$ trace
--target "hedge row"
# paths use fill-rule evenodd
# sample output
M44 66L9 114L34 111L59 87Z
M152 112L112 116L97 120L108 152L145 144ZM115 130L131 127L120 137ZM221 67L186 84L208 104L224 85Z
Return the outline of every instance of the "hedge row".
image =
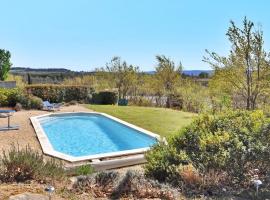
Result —
M20 103L23 108L28 109L41 109L43 105L42 99L32 95L27 95L23 90L16 88L8 89L10 88L0 88L0 107L4 107L8 106L9 107L13 107L18 103Z
M101 104L105 105L108 104L106 105L116 104L118 100L118 93L113 91L101 91L97 93L94 93L92 96L92 100L91 102L95 104Z
M63 102L69 102L74 100L77 101L89 102L94 91L93 88L86 86L77 86L69 85L71 86L63 85L30 85L25 87L28 93L38 97L45 101L46 100L56 103Z

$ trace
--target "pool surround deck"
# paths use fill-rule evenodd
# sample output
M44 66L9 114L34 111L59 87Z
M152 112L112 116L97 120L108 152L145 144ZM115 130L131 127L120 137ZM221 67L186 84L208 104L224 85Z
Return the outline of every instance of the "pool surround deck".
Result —
M77 157L65 154L55 150L54 149L48 138L41 125L39 121L39 117L40 118L48 116L62 115L77 114L92 114L101 115L122 124L126 126L136 130L151 137L155 138L160 141L160 136L156 134L144 129L129 123L117 118L110 115L104 113L94 112L87 112L81 111L79 112L70 112L52 113L36 116L30 117L33 126L40 144L42 148L44 154L45 154L65 160L65 161L74 162L89 161L93 161L108 158L118 157L131 155L138 154L144 154L148 149L149 151L150 147L134 149L130 150L120 151L115 152L98 154L86 156L83 156Z

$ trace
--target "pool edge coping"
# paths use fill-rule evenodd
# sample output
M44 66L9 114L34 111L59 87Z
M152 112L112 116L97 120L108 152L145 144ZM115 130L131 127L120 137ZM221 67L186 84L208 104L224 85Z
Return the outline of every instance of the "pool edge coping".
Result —
M72 114L76 113L93 114L101 115L122 124L145 134L151 137L155 138L159 141L161 138L160 136L152 132L132 124L115 117L107 114L106 113L86 111L81 111L77 112L67 112L51 113L35 116L30 117L30 120L32 124L43 152L45 154L58 158L71 162L80 162L99 159L110 158L116 157L127 156L137 154L142 154L146 152L146 151L150 149L150 147L134 149L130 150L120 151L109 153L97 154L86 156L81 156L77 157L65 154L55 150L50 142L39 121L38 122L38 118L54 115Z

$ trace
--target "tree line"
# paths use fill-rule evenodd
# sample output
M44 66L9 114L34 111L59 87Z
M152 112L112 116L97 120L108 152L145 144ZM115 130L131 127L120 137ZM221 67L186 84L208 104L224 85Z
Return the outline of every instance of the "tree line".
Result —
M270 54L264 48L263 32L260 27L255 27L253 22L244 17L243 26L238 27L232 20L226 34L231 45L230 53L226 56L221 56L217 53L206 50L206 55L202 60L209 64L214 70L213 74L210 78L208 84L204 84L193 78L184 75L181 62L177 63L165 55L156 55L156 62L155 73L151 74L144 73L140 71L139 67L128 63L119 57L114 57L104 67L96 69L96 73L70 78L66 78L61 84L90 85L96 90L117 90L120 99L129 99L130 104L149 106L162 106L171 107L193 112L209 111L216 112L226 109L245 109L250 110L259 109L270 110L269 104L270 84ZM7 79L7 73L11 67L10 58L10 52L1 49L0 54L0 76L1 80ZM200 78L208 78L207 74L201 74Z

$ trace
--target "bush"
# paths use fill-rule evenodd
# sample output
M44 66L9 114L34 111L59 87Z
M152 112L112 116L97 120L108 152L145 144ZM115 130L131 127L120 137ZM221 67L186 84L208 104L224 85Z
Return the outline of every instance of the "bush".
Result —
M30 106L30 108L35 109L42 109L43 106L43 102L41 98L34 96L29 96Z
M43 102L41 98L35 96L29 95L21 95L18 101L19 101L23 108L26 109L42 109L43 105Z
M95 93L93 94L92 99L92 103L96 104L109 105L116 104L118 100L118 96L117 92L111 91L100 91L102 92Z
M183 158L185 159L201 173L206 174L212 171L219 171L227 175L229 180L226 184L248 184L250 180L250 171L257 168L265 176L270 169L270 122L261 111L228 111L226 113L214 116L210 115L202 115L195 120L192 124L182 130L170 140L168 146L164 145L157 145L145 156L148 161L146 165L146 174L161 181L173 181L169 177L174 177L174 181L182 182L183 178L177 169L183 165Z
M49 179L55 179L64 177L64 170L61 163L56 161L52 159L46 162L44 160L44 156L31 149L28 145L26 148L22 149L13 145L11 149L7 152L3 151L3 155L0 159L0 180L3 182L23 182L29 180L45 181L45 182Z
M46 100L55 103L65 102L69 102L73 100L78 101L88 102L91 98L92 92L93 94L93 90L91 87L85 86L78 86L58 85L31 85L26 87L28 93L33 94L33 95L38 97L45 101Z
M11 106L11 107L15 106L18 101L19 103L20 98L22 94L22 91L20 89L16 88L11 89L5 88L0 88L0 106Z
M141 106L150 107L154 106L154 104L152 100L144 97L134 97L130 99L129 100L128 104L130 105Z
M160 184L155 181L145 179L144 174L134 171L128 171L125 173L121 173L113 171L107 172L101 172L96 174L96 175L84 177L79 177L78 180L73 187L73 191L78 192L88 192L94 195L94 198L125 199L151 199L155 198L168 199L175 199L175 191L165 185Z

